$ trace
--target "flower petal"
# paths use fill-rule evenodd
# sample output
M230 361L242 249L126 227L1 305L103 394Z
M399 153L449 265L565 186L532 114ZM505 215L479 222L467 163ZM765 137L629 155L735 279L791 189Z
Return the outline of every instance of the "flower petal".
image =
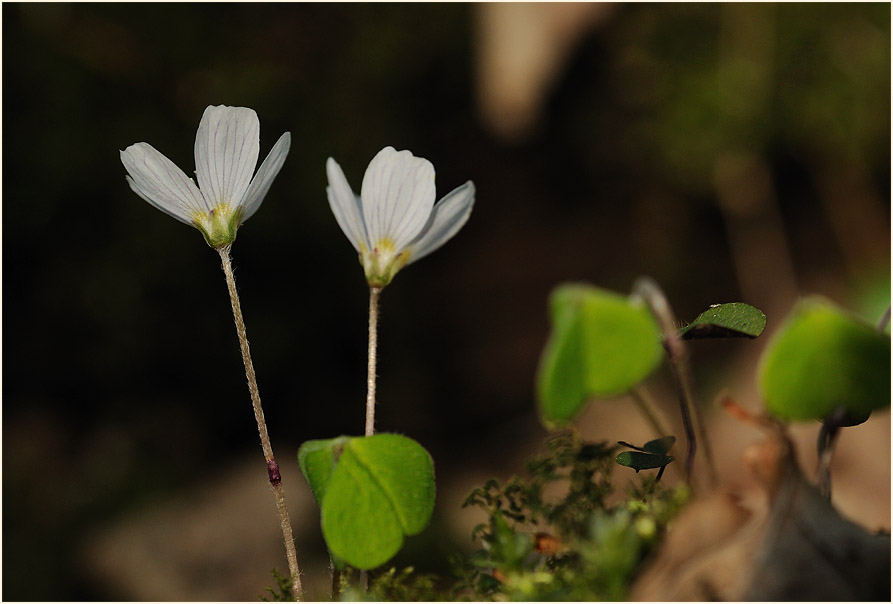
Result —
M355 248L359 253L361 244L369 248L362 212L362 202L352 191L341 168L331 156L327 161L326 168L329 185L326 190L330 206L340 227Z
M261 165L251 182L241 203L242 207L242 222L248 219L260 206L273 181L282 167L290 148L290 133L286 132L279 139Z
M132 190L154 207L187 224L193 224L195 212L208 212L204 198L195 183L169 159L147 143L137 143L120 152L121 161L129 175L126 179Z
M433 165L425 159L415 157L408 151L397 152L393 147L385 147L370 162L365 174L361 192L364 220L369 238L373 246L387 238L398 252L417 237L428 220L435 200L435 173Z
M241 204L250 183L259 156L259 120L254 110L242 107L221 106L208 106L203 115L196 135L195 148L196 174L200 188L211 209L226 202L234 208Z
M455 189L435 204L429 221L422 233L409 247L410 251L409 264L416 261L436 250L457 233L468 220L474 203L475 195L475 188L472 181L468 181L463 185Z

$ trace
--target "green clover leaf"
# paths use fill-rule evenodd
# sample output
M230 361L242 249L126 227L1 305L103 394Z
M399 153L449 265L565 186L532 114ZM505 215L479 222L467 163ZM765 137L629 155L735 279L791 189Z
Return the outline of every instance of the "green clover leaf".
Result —
M839 406L843 406L852 417L865 417L872 411L890 405L891 343L889 336L845 313L828 301L818 298L801 301L771 342L761 358L758 378L761 394L770 413L784 420L821 419Z
M356 568L371 569L385 563L399 551L406 536L418 534L427 526L434 509L435 489L433 461L427 451L412 439L397 434L379 434L367 437L339 437L334 439L309 441L303 444L298 453L299 463L321 509L321 523L323 535L332 554Z
M570 284L558 287L551 296L552 333L541 360L537 381L537 389L541 418L549 426L572 420L590 397L607 398L627 392L647 377L659 363L662 351L660 329L644 302L633 300L612 292L585 285Z

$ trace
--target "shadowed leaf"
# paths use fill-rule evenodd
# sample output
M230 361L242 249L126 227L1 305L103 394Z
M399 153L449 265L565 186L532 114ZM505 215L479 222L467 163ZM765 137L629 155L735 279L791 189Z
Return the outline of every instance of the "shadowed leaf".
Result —
M632 468L637 472L646 469L654 469L663 467L672 462L674 458L670 456L649 453L637 451L626 451L617 455L616 462L621 465Z
M661 455L666 455L675 443L676 441L675 436L667 436L662 438L653 440L646 443L642 448L647 452Z
M687 326L680 331L682 339L721 338L730 338L737 337L756 338L762 333L766 325L766 316L762 311L750 305L743 303L726 303L712 306L701 314Z

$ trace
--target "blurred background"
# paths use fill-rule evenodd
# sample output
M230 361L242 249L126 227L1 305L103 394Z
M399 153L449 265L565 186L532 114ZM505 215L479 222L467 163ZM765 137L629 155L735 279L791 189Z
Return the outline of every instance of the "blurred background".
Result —
M283 131L292 132L291 153L259 212L239 231L233 259L273 447L282 469L309 597L326 597L327 563L317 510L294 457L304 440L362 433L365 393L367 288L355 253L330 212L326 196L325 158L334 156L357 192L368 161L387 144L431 160L440 196L471 178L478 190L470 223L440 251L402 271L382 296L377 429L407 434L430 449L438 471L438 501L431 527L410 541L394 563L445 573L450 552L470 550L473 518L459 506L473 485L519 472L546 435L537 418L532 390L538 359L548 333L547 298L555 284L575 279L626 293L637 275L650 275L662 285L680 321L689 321L713 302L745 301L766 311L770 326L759 340L700 343L692 348L699 401L709 416L724 483L747 484L739 451L760 434L725 416L712 404L724 387L751 410L760 408L753 377L760 351L800 295L823 294L875 323L890 302L890 4L43 4L3 4L3 600L256 600L285 561L218 257L197 232L150 207L127 188L118 151L137 141L149 142L191 175L195 130L207 104L251 106L260 115L262 158ZM835 505L870 530L890 527L890 415L886 411L843 433L835 465ZM649 430L627 399L593 403L578 423L585 439L645 441ZM648 383L669 419L678 422L666 365ZM807 473L813 471L817 424L794 427ZM620 467L615 474L620 487L634 475Z

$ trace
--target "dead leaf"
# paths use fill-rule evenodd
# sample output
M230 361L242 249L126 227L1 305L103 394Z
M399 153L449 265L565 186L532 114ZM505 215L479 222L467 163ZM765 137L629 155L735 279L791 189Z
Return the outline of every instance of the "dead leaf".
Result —
M635 583L630 593L631 600L671 601L740 600L810 601L823 600L890 600L890 534L874 535L841 516L803 475L796 462L792 444L781 425L765 425L769 437L761 444L747 448L743 463L767 493L766 502L760 509L749 511L743 508L734 494L722 492L691 502L673 523L656 557Z

